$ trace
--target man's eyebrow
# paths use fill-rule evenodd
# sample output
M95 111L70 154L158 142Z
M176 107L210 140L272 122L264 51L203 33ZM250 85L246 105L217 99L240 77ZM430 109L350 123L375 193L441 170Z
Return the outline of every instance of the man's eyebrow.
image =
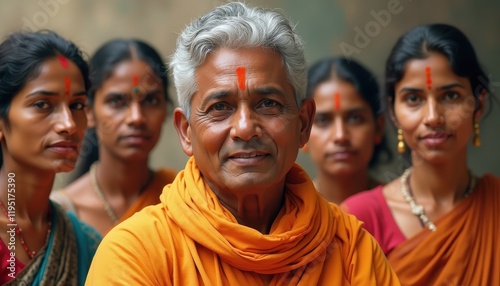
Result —
M280 90L276 88L272 87L264 87L260 88L255 88L252 93L267 95L268 94L275 94L280 96L284 96L283 92Z

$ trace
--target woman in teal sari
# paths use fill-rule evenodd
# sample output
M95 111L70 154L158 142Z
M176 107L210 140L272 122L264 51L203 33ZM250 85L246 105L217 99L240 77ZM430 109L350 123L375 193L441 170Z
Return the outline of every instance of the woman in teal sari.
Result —
M83 285L93 255L101 238L96 231L65 212L62 207L50 201L49 197L56 173L69 171L74 168L87 122L84 109L89 86L88 67L79 50L74 44L49 31L30 33L13 33L0 44L0 133L1 155L0 184L0 284L17 285Z

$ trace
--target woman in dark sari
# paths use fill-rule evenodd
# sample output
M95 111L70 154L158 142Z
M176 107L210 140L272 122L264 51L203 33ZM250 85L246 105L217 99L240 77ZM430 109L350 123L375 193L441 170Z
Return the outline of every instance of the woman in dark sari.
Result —
M66 213L62 207L50 201L49 197L56 173L69 171L74 168L87 122L84 109L89 86L88 67L79 50L74 44L49 31L30 33L13 33L0 44L0 137L2 158L0 172L0 284L27 285L83 285L92 258L101 237L96 231Z

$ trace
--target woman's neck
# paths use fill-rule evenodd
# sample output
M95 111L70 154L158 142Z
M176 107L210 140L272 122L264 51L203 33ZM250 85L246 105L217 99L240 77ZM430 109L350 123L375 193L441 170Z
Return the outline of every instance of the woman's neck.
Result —
M453 204L462 198L469 186L472 174L469 174L465 152L463 156L459 156L440 164L433 164L423 160L416 155L412 154L413 168L409 182L414 197L420 201L424 200L431 201L438 204Z
M50 207L49 202L49 198L55 176L54 171L41 171L37 169L20 168L19 166L13 166L5 162L0 171L0 198L5 206L14 206L15 216L17 221L24 221L28 220L35 225L40 225L46 222L48 212ZM8 204L13 201L15 204Z
M328 201L339 204L347 198L361 191L369 189L376 186L377 182L370 178L368 171L364 170L365 171L355 172L349 175L333 176L324 172L319 171L315 180L314 180L317 191L321 193Z
M100 160L96 169L97 182L104 193L108 196L118 196L135 198L151 180L152 176L152 172L149 167L147 157L143 160L127 161L122 160L100 149Z

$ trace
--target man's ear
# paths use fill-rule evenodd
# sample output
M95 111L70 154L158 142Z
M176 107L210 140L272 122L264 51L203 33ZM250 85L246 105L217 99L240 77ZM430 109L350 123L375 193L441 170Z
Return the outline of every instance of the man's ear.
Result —
M316 106L314 100L310 98L306 98L302 103L299 111L299 115L301 123L300 136L300 146L301 148L305 146L309 139L316 110Z
M91 107L87 106L86 108L85 106L85 111L87 119L87 128L96 128L95 119L95 117L93 111Z
M301 149L303 153L308 153L309 150L308 145L307 143L305 144L304 145Z
M192 148L191 135L191 130L190 126L189 121L186 117L183 111L179 106L174 110L173 119L175 128L178 134L182 149L187 156L193 156Z

